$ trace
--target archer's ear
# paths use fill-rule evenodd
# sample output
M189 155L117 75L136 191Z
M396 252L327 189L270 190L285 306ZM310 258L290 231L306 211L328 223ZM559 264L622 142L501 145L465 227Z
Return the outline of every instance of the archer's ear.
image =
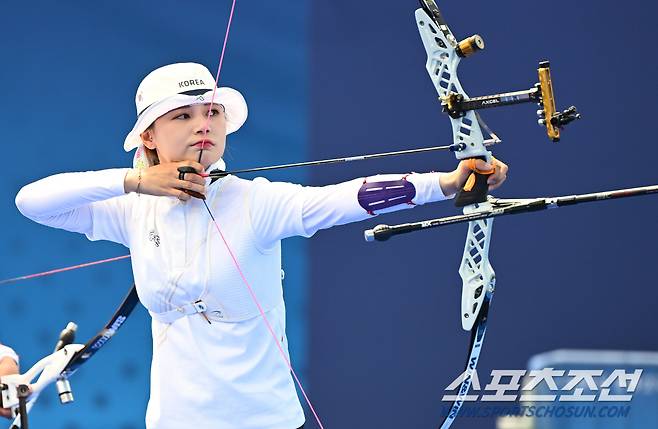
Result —
M139 135L145 147L149 149L155 149L154 137L153 132L151 128L149 128Z

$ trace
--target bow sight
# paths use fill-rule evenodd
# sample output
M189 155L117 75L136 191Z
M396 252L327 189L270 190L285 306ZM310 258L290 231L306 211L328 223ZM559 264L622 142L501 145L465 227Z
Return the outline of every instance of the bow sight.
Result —
M530 102L536 102L540 108L537 112L539 125L545 126L550 139L556 143L560 138L560 129L574 120L581 118L575 106L571 106L560 113L556 110L550 70L550 65L548 61L540 61L538 69L539 82L531 89L505 93L468 98L452 88L443 88L448 90L446 94L439 97L445 112L455 119L462 117L469 111ZM442 49L447 49L444 39L450 44L459 58L465 58L485 48L484 41L481 36L476 34L458 42L448 28L434 0L421 0L422 7L428 15L438 26L438 30L442 32L444 37L439 37L435 27L428 23L431 32L437 35L434 39L435 43ZM450 77L447 72L442 78L450 81Z
M556 111L550 71L550 65L548 61L541 61L538 68L539 82L531 89L477 97L466 99L463 95L452 92L445 96L440 98L443 106L443 111L447 113L453 118L458 118L464 115L466 111L483 109L530 102L536 102L540 108L537 112L539 125L545 126L549 137L555 142L560 141L560 128L581 117L574 105L561 112ZM467 41L475 37L480 38L480 36L473 36L465 41ZM478 50L471 50L471 54Z

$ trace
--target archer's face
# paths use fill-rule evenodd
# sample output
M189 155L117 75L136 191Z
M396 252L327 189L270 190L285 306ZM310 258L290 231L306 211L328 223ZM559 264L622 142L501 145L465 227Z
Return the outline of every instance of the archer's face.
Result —
M206 168L218 160L224 154L226 138L226 123L223 105L213 104L210 115L210 119L208 121L208 109L212 106L208 104L197 104L179 108L171 111L158 118L149 129L142 134L142 139L146 147L157 150L158 156L161 163L173 162L187 160L198 161L199 153L203 148L201 163Z

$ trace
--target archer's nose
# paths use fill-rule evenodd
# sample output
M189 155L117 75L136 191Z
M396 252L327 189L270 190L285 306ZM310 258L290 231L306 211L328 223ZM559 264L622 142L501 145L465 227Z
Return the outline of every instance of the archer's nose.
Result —
M200 119L196 126L195 133L198 134L207 134L211 132L211 129L210 124L208 118L204 117Z

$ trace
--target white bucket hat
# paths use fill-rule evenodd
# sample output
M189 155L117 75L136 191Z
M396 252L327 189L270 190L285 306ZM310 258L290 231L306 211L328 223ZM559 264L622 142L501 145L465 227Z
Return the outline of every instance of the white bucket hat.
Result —
M226 130L227 134L237 131L246 121L248 113L246 101L240 92L232 88L224 87L214 88L215 79L205 66L195 63L176 63L161 67L151 72L143 79L138 88L135 99L137 114L137 119L133 128L127 136L124 142L124 150L128 152L135 148L139 149L135 155L135 161L140 158L143 151L140 135L158 118L170 111L186 105L211 103L223 105L226 113Z

